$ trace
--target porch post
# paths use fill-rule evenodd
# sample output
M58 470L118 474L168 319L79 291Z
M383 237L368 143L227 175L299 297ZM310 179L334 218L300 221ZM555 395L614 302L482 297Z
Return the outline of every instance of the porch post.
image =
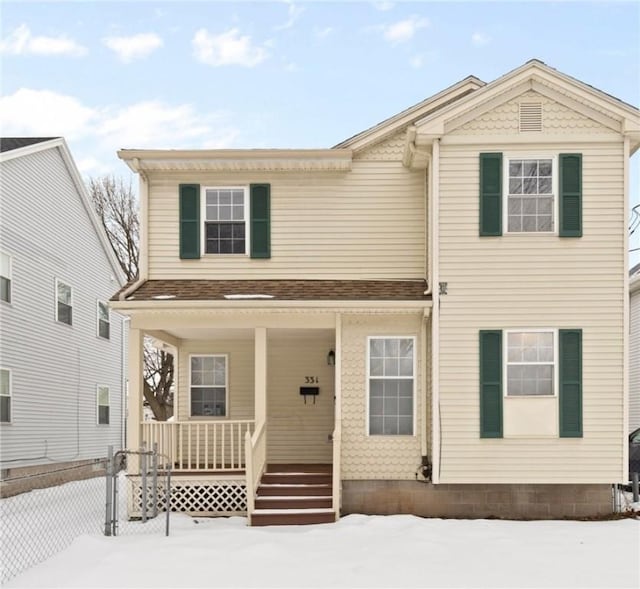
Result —
M266 422L266 401L267 379L267 330L263 327L256 327L255 330L255 384L254 389L255 401L255 418L256 430L261 423Z
M127 431L128 449L134 451L139 449L142 441L141 430L143 399L144 344L144 333L139 329L133 329L129 323L129 381L127 407ZM131 454L127 459L127 467L129 474L139 474L139 457Z

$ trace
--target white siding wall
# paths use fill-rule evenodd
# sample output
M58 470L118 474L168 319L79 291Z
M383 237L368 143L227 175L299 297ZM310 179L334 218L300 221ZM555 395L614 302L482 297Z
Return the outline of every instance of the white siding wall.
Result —
M152 173L151 177L149 207L149 279L269 278L292 279L320 279L324 278L349 279L415 279L424 277L425 259L424 211L425 207L424 173L405 170L397 157L397 161L355 161L351 172L340 173L278 174L217 174L196 172L186 175ZM178 187L179 183L197 183L202 186L245 185L252 183L271 183L271 260L253 260L246 256L234 255L228 256L206 255L199 260L179 260L178 207Z
M441 297L440 348L440 379L442 444L441 481L445 483L466 482L608 483L620 480L622 471L623 373L624 228L626 215L623 202L623 142L614 138L611 143L543 145L527 148L522 145L442 145L440 169L440 280L448 283L448 294ZM479 375L478 330L507 328L583 328L583 370L584 437L580 439L539 438L479 439ZM531 235L478 236L479 184L478 155L482 150L527 154L578 152L583 153L583 238Z
M636 289L630 296L630 348L629 363L630 369L629 392L630 397L629 412L629 431L631 432L640 427L640 289Z
M96 300L107 301L119 287L75 186L57 149L51 149L2 163L0 250L12 256L12 304L0 303L0 364L12 372L12 423L0 425L3 468L77 460L105 456L108 444L120 447L122 431L121 392L122 375L121 358L121 317L111 313L111 340L98 339L96 332ZM55 322L54 281L57 277L73 287L73 327ZM96 385L110 387L110 425L96 425Z

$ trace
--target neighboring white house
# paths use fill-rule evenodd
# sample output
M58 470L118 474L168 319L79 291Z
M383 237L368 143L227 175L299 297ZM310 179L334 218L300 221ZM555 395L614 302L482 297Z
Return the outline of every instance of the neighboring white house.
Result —
M630 270L629 285L630 307L630 345L629 364L630 368L629 387L629 394L630 398L629 407L629 431L631 432L640 427L640 262Z
M1 208L0 239L1 276L0 283L0 456L3 480L26 472L43 471L65 464L89 461L105 456L109 444L120 448L123 443L123 391L125 380L123 357L123 317L109 310L107 302L114 289L123 284L123 277L64 138L4 138L0 140Z

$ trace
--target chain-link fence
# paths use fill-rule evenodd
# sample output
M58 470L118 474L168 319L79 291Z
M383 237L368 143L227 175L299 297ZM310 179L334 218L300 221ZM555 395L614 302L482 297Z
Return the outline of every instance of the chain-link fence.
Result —
M126 473L120 469L120 462L113 468L105 458L93 464L91 478L87 478L87 465L50 469L47 473L2 479L3 497L0 501L0 580L1 584L68 547L76 538L88 534L104 534L107 497L107 473L117 471L115 478L118 487L124 491L117 495L118 535L147 534L166 534L165 517L148 518L146 522L128 520Z

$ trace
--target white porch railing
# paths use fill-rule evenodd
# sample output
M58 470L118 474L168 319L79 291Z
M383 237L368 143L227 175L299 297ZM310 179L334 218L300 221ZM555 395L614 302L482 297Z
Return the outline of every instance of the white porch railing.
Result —
M206 422L191 421L185 422L162 422L148 421L142 423L142 440L149 449L156 443L159 453L167 457L174 471L216 471L221 472L243 470L245 466L245 436L253 431L255 420L221 420Z
M251 523L251 515L254 510L255 504L255 495L266 465L266 423L262 422L256 429L252 436L248 431L245 435L246 476L247 484L246 490L247 494L247 512L249 526Z
M332 436L333 446L332 484L332 508L336 515L336 519L339 518L341 506L341 428L339 424L335 428Z

